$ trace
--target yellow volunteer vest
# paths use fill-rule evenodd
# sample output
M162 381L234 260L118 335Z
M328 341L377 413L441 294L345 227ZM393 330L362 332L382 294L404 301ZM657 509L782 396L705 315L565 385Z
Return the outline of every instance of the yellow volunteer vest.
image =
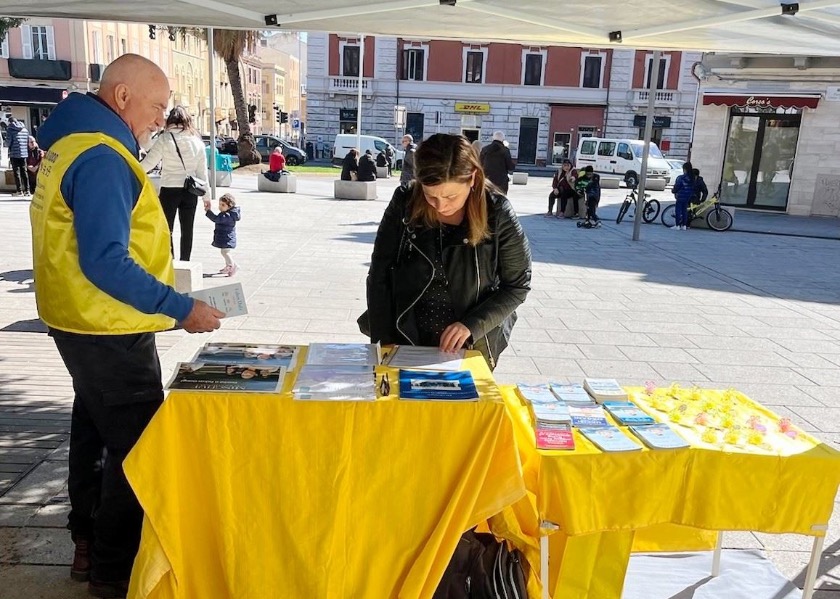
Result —
M106 145L121 155L140 181L142 189L130 219L129 255L138 265L164 284L174 285L174 272L169 245L169 229L157 195L138 160L116 139L100 133L79 133L64 137L52 146L43 159L30 209L32 233L35 290L39 316L50 327L70 332L85 334L125 334L166 330L174 325L174 320L164 315L143 313L105 293L90 282L81 271L76 233L73 224L73 214L59 189L65 173L81 153L98 145ZM110 201L108 190L104 188L98 202Z

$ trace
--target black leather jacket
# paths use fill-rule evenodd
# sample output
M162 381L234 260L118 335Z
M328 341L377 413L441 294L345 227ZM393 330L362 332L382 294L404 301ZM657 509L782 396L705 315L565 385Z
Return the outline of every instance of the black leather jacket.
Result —
M474 247L465 242L443 247L443 258L456 320L464 324L472 333L471 345L484 355L491 367L495 367L498 356L507 346L511 330L516 320L515 309L523 303L530 289L531 271L531 254L528 241L508 200L502 195L486 194L491 238ZM436 243L439 239L438 230L407 224L412 190L410 186L398 188L383 216L377 234L367 281L368 324L371 341L386 344L417 344L418 334L413 309L432 281L434 272L432 262Z

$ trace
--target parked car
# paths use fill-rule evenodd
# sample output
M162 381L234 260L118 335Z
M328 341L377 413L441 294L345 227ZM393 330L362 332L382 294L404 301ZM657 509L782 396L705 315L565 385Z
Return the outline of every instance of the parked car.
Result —
M269 156L275 147L280 146L285 157L287 165L292 166L303 164L306 162L306 154L301 150L285 141L270 135L255 135L256 149L262 158L262 162L269 162Z
M404 150L397 149L386 140L380 137L368 135L364 135L358 136L354 134L337 134L333 146L333 156L332 163L337 166L340 166L346 154L351 148L355 148L360 140L361 146L359 149L362 155L367 150L371 150L374 160L379 152L384 150L390 145L394 154L394 165L396 169L401 170L403 158L405 153Z
M685 161L673 159L666 159L670 167L671 167L669 183L672 187L675 182L677 177L683 174L683 165Z

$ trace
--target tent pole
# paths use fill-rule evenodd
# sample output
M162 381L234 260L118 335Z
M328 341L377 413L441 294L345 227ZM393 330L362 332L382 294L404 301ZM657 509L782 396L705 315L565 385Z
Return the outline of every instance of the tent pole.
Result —
M357 131L357 149L360 153L359 157L361 157L361 128L362 106L362 93L364 69L365 43L365 37L362 33L360 37L360 49L359 68L358 85L357 108L357 121L356 125Z
M654 50L651 65L649 72L649 91L647 111L645 126L641 172L639 176L637 199L632 240L637 242L640 237L640 230L645 203L644 198L647 175L647 167L649 156L654 114L656 92L658 85L660 54L660 50Z
M211 139L210 142L210 157L209 172L211 192L211 199L215 200L217 195L216 184L216 148L215 144L217 132L216 130L215 107L214 49L214 32L212 27L207 29L207 35L209 83L209 92L210 130Z

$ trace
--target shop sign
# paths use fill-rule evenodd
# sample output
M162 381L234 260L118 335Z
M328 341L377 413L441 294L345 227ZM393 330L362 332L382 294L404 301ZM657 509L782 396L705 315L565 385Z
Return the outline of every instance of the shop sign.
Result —
M656 116L655 114L653 121L653 127L658 129L671 127L671 116ZM646 127L646 115L634 115L634 127Z
M490 113L490 103L468 102L456 102L454 109L456 113L485 114Z
M340 121L357 121L357 109L340 109Z
M826 90L825 99L828 101L840 101L840 86L828 86Z

